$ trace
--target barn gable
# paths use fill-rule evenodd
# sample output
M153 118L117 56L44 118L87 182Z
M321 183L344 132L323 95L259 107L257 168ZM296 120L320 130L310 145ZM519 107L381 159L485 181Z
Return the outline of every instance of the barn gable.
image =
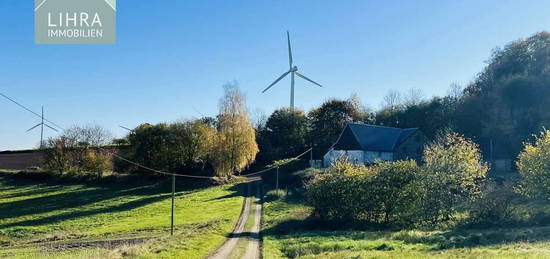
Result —
M340 137L332 147L333 150L358 150L369 151L388 152L392 152L411 135L412 135L419 130L416 128L404 129L372 125L352 123L349 123L343 131Z
M347 157L352 163L359 164L371 164L378 160L387 161L392 161L396 159L406 159L410 158L419 160L425 140L425 136L416 128L404 129L371 125L352 123L348 123L344 129L338 139L323 157L323 165L328 166L341 157Z

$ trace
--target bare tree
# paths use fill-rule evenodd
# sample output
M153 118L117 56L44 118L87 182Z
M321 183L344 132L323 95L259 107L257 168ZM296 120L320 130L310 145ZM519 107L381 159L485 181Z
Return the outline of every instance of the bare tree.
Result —
M420 104L423 100L424 96L422 90L417 88L412 88L408 90L403 98L403 104L408 107L413 106Z
M250 112L251 115L250 118L252 124L257 131L261 130L261 129L265 128L265 125L268 119L268 117L264 111L261 109L257 108Z
M401 104L401 95L398 91L394 90L390 90L384 97L382 106L385 108L390 108L388 109L394 110L395 108Z
M461 99L463 95L464 89L461 85L455 82L450 85L448 90L447 91L447 95L453 99L453 100L457 101Z

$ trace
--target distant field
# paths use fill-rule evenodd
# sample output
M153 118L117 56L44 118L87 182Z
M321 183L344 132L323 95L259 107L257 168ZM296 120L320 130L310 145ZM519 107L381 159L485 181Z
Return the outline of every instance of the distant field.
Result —
M315 224L304 223L311 211L308 207L303 205L299 199L279 200L274 200L272 193L268 193L264 206L263 229L263 246L264 258L404 258L550 258L550 226L507 228L494 228L479 230L472 229L466 230L430 231L411 230L395 231L341 231L315 230ZM536 206L548 206L548 204L536 204Z
M12 173L0 171L0 257L31 258L116 258L123 256L134 256L142 258L202 258L216 249L223 241L226 235L232 230L241 210L243 198L241 185L209 186L204 183L200 184L188 179L178 179L175 220L177 234L173 237L169 237L170 215L170 182L166 180L144 184L69 184L52 180L32 180L16 176Z

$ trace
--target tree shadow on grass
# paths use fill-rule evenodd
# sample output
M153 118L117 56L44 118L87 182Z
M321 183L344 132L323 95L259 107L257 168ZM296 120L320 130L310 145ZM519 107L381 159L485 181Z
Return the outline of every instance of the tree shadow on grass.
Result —
M52 192L57 191L63 188L62 186L54 185L49 186L35 185L30 185L30 186L23 189L21 187L17 188L15 187L9 190L16 190L18 191L11 192L8 194L0 195L0 200L2 199L6 199L24 196L30 196L44 194Z
M101 183L65 184L56 179L29 179L24 177L0 175L0 180L3 184L21 188L36 187L35 191L24 192L15 196L20 196L44 193L44 196L13 201L4 203L0 203L0 220L52 212L58 210L72 209L90 204L112 199L127 196L147 196L147 198L132 202L127 205L118 205L108 211L111 212L125 210L135 205L143 206L167 197L157 194L167 194L171 192L171 182L167 179L157 179L153 181L145 181L137 183ZM210 183L203 181L190 180L177 182L176 190L179 192L186 191L194 191L208 187ZM77 187L66 192L47 195L48 191L52 188L62 190L68 186ZM51 218L67 219L69 215L61 214L66 216L52 216ZM90 212L102 213L101 210L91 210L88 215L94 215ZM11 226L16 223L10 223Z
M80 210L68 212L37 219L28 220L6 224L0 225L0 228L6 228L18 226L32 226L55 223L57 222L89 216L106 213L112 213L131 210L137 208L144 206L148 204L163 200L169 198L171 194L163 194L161 195L156 195L152 197L144 198L127 202L113 206L104 207L91 209L87 210Z
M227 189L231 191L232 192L226 195L214 198L208 200L206 201L211 201L227 199L237 197L249 197L250 194L247 191L247 184L249 183L240 183L234 185Z

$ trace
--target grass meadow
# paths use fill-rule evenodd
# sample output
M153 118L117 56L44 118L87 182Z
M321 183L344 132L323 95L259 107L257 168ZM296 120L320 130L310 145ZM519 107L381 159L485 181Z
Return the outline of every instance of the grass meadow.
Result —
M186 179L178 179L175 216L175 236L169 236L171 196L171 182L167 179L160 179L139 183L77 183L43 177L35 177L31 179L12 172L0 172L0 257L21 258L118 258L128 256L142 258L203 258L215 250L232 230L241 210L243 199L243 184L234 184L219 186L213 186L207 183Z
M297 195L278 198L272 190L265 197L263 221L263 251L265 259L278 258L457 258L547 258L550 253L550 224L534 224L517 225L507 228L478 228L453 226L421 230L416 229L406 230L342 230L341 226L318 222L311 215L311 209L303 204L303 199ZM550 215L550 206L546 203L537 202L526 204L517 203L516 208L518 213L523 215L526 210L536 211L539 218L541 214Z

